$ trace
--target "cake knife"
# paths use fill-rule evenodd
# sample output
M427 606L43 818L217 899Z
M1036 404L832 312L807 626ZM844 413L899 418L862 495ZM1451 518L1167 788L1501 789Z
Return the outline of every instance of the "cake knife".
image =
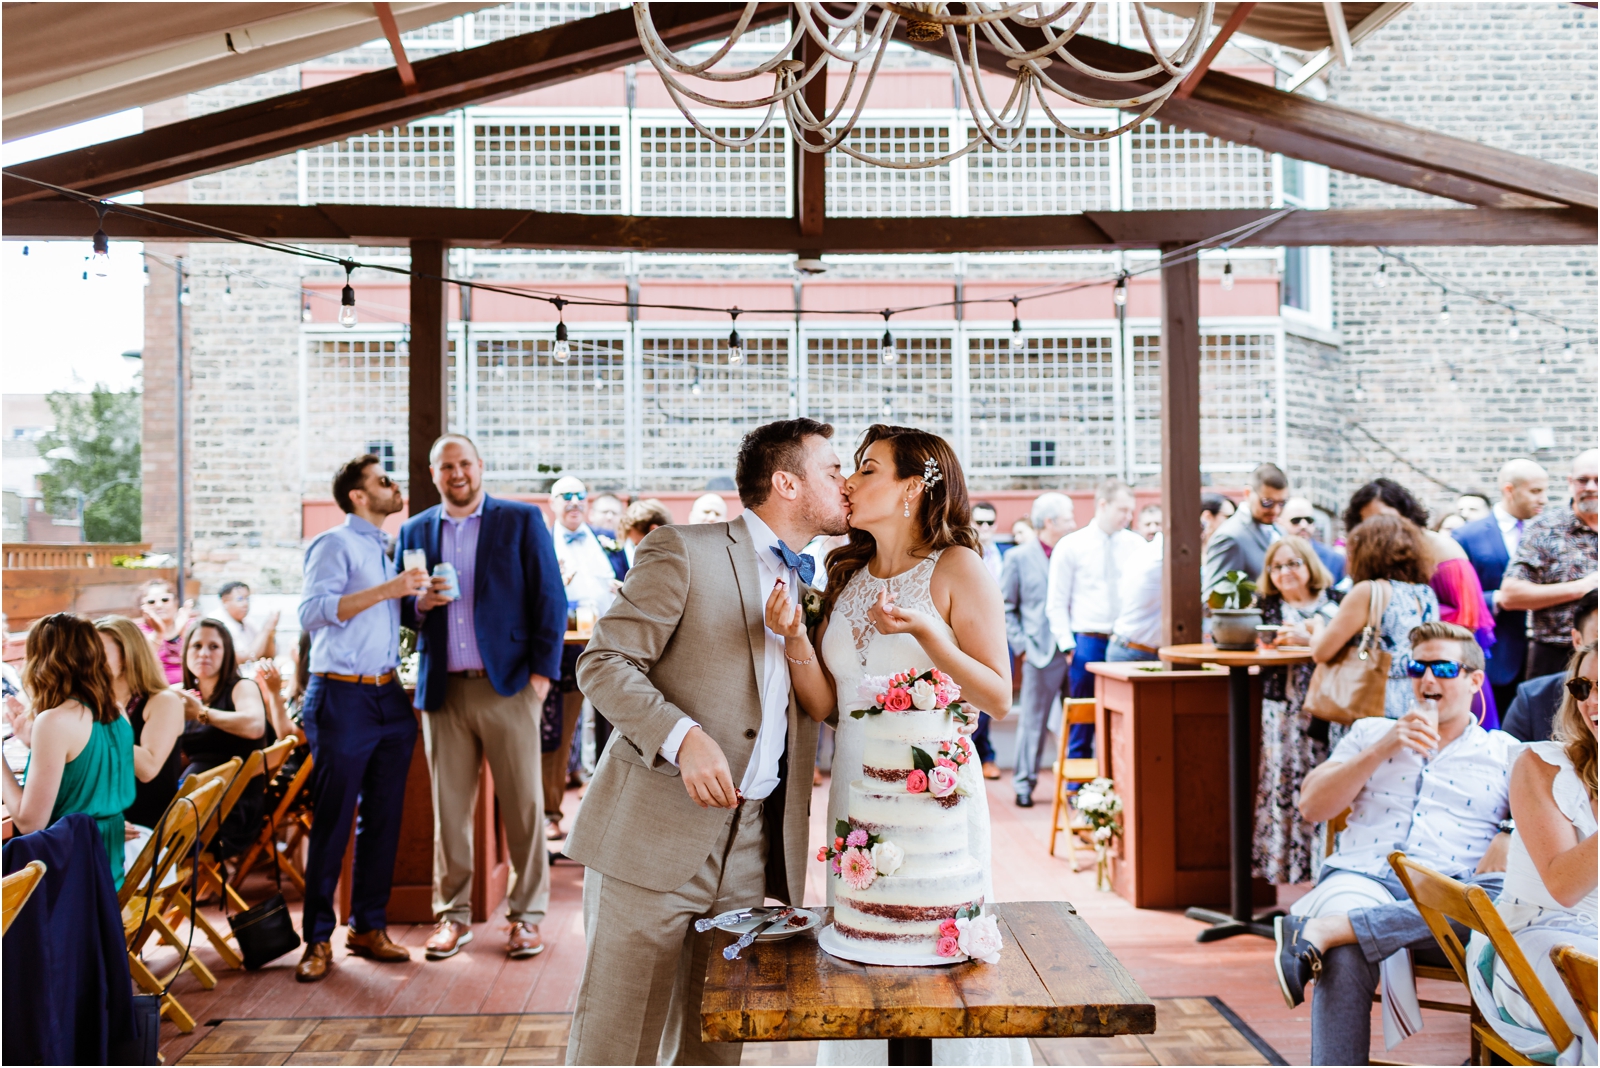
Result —
M741 921L756 915L772 911L770 906L758 906L730 911L711 918L704 918L696 920L694 925L697 932L703 933L714 928Z
M778 923L789 919L797 910L791 906L781 909L772 916L741 936L736 942L724 949L723 954L726 960L738 959L742 950L752 944L760 934L764 933Z

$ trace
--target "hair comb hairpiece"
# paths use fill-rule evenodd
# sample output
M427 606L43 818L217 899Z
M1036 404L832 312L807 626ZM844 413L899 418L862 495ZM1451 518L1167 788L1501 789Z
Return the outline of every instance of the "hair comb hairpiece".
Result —
M935 484L942 480L942 476L937 459L930 457L925 460L922 481L922 489L926 492Z

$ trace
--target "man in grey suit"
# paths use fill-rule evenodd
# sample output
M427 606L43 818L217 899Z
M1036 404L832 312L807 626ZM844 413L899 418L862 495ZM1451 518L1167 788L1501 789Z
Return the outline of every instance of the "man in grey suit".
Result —
M1245 505L1220 525L1207 542L1202 563L1202 592L1205 596L1231 571L1242 571L1258 582L1264 563L1266 551L1284 532L1275 524L1289 498L1289 482L1283 471L1273 463L1263 463L1251 473L1251 489Z
M1059 540L1074 530L1072 501L1061 493L1046 493L1034 501L1029 519L1037 532L1037 540L1005 554L1001 576L1008 644L1024 653L1021 699L1022 706L1013 779L1017 806L1031 808L1033 791L1049 738L1048 722L1061 699L1068 696L1070 653L1059 650L1046 613L1050 555Z

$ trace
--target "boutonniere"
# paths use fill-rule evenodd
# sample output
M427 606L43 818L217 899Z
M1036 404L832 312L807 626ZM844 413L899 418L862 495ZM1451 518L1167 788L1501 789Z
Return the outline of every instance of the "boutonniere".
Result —
M807 585L801 585L801 604L804 614L807 630L813 630L822 622L823 596L821 592Z
M609 553L614 553L622 550L618 541L614 538L598 533L595 535L599 544L603 550Z

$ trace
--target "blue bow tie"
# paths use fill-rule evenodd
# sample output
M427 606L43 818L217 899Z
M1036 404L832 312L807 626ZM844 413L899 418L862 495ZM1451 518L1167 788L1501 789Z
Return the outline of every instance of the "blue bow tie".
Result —
M802 583L809 586L815 572L815 559L808 555L797 554L780 540L771 550L786 567L797 572Z
M586 538L586 532L581 530L565 532L565 540L568 545L583 542Z

